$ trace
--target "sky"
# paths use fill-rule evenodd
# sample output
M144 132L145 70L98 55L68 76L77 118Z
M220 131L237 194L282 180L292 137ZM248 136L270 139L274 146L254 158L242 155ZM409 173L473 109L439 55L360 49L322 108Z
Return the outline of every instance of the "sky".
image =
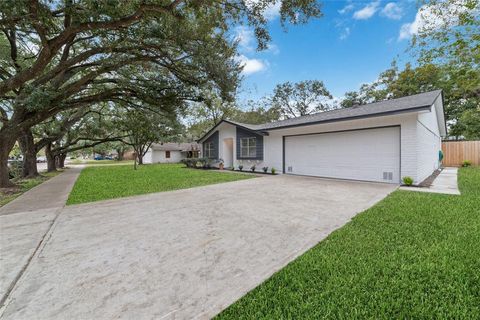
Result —
M251 28L240 26L235 29L235 36L239 43L239 59L244 64L242 84L239 91L240 101L259 98L271 94L276 84L288 81L293 82L304 80L322 80L334 97L340 98L348 91L357 90L362 83L373 82L381 72L390 67L393 59L397 59L400 66L413 59L407 50L411 35L415 33L421 23L416 2L411 0L387 1L340 1L322 0L323 18L315 19L304 25L288 26L287 33L280 25L277 8L270 8L266 15L269 21L269 29L272 39L269 49L262 52L256 51L256 41Z

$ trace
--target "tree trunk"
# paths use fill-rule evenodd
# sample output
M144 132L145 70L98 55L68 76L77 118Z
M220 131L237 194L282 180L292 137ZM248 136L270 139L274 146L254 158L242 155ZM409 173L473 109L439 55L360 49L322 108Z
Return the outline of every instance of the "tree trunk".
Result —
M124 156L125 150L122 148L118 148L117 150L116 148L118 160L120 161L124 160Z
M65 166L65 161L67 154L65 153L63 153L57 156L58 162L58 163L57 167L62 168L66 167Z
M16 133L11 130L6 129L6 125L0 129L0 188L14 187L14 184L9 180L8 160L9 154L13 147L18 136L13 133Z
M56 161L55 156L52 152L51 150L52 144L50 143L45 147L45 151L47 162L47 171L50 172L56 171Z
M138 163L139 165L143 165L143 155L142 157L139 153L138 158Z
M34 178L38 176L38 173L36 159L36 154L37 154L32 132L28 129L24 131L23 130L22 134L18 140L23 156L23 168L22 177L27 178Z

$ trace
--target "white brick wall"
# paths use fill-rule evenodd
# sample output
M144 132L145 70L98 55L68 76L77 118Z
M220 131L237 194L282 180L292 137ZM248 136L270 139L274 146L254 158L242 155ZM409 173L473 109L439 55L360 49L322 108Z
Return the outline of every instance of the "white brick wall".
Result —
M436 106L433 104L431 112L423 112L418 114L417 125L417 178L415 182L419 183L431 175L434 170L438 169L439 165L438 156L439 151L441 148L441 139L438 124L436 110L435 111Z
M387 116L323 124L319 124L285 129L271 130L268 136L264 137L264 161L236 160L236 151L234 147L234 164L236 168L241 164L244 166L244 170L248 170L254 163L259 171L266 165L269 169L273 167L281 174L283 163L283 142L282 137L288 135L327 132L398 125L401 125L401 168L400 177L409 176L413 178L416 184L420 182L433 172L438 166L438 152L441 142L437 121L435 108L432 108L432 112L412 113ZM219 153L220 157L224 153L223 143L223 139L232 137L234 140L236 137L235 127L229 124L225 123L218 127L219 133ZM435 135L431 134L424 126L437 133Z

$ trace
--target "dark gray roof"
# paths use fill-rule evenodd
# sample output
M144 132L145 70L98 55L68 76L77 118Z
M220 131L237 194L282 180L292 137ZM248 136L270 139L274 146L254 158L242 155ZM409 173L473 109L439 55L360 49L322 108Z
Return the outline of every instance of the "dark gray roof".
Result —
M441 89L429 92L423 93L404 97L367 104L355 107L333 110L295 118L259 125L253 130L270 130L292 126L305 125L324 122L329 122L376 116L413 111L423 108L430 107L441 93Z
M222 120L202 137L197 141L201 141L206 137L219 125L223 122L225 122L257 132L261 134L268 135L268 131L278 129L299 126L311 125L314 124L341 121L395 114L399 113L412 112L430 108L438 97L442 95L442 90L432 91L404 97L376 102L354 107L332 110L295 118L257 125L247 124L229 120Z

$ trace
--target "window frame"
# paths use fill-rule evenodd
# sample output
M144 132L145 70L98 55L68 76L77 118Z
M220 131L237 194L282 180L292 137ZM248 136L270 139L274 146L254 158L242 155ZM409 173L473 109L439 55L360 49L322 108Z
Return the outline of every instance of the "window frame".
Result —
M204 156L207 158L211 158L214 152L214 145L213 141L208 141L210 142L205 142L204 147L205 145Z
M257 156L257 137L241 137L240 140L240 157L243 158L256 158ZM245 146L244 145L243 141L246 141L247 142ZM244 150L246 150L246 152L244 155ZM253 142L253 143L250 142L254 141Z
M165 151L165 157L166 159L170 159L171 158L171 154L170 151Z

